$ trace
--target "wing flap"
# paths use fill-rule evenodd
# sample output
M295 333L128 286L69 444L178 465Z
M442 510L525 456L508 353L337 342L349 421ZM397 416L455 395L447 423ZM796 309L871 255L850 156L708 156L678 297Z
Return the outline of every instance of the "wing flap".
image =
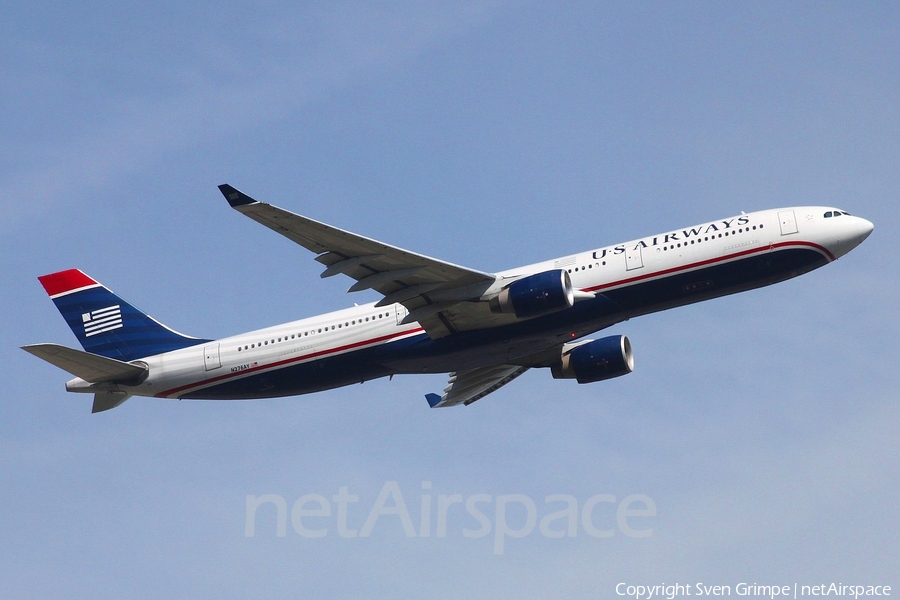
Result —
M495 391L527 371L529 367L516 365L495 365L491 366L451 373L448 386L444 390L444 395L430 394L426 395L429 405L433 408L455 406L461 404L468 405Z

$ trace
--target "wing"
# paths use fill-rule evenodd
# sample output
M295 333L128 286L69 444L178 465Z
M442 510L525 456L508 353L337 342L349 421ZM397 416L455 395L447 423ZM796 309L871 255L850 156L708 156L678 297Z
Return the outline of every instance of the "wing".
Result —
M454 406L460 404L468 405L493 392L527 371L529 367L514 365L495 365L450 374L449 384L444 390L443 396L432 394L425 395L431 408Z
M322 278L343 274L357 280L347 292L373 289L385 296L377 306L401 303L409 312L404 322L419 322L431 337L438 338L462 329L473 329L500 324L509 318L491 314L485 302L477 302L498 279L495 275L456 265L399 248L328 225L255 200L230 185L224 184L218 187L233 208L318 255L316 260L326 266Z

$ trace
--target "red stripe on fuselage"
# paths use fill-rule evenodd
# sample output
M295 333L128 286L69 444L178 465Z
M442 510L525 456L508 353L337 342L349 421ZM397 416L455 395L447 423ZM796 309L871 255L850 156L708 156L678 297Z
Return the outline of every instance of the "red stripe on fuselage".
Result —
M833 254L826 248L813 242L801 241L791 241L789 242L781 242L718 257L654 272L595 286L584 288L584 291L592 292L605 290L629 284L648 279L662 277L684 271L698 268L750 255L788 246L803 246L812 248L821 252L831 261L836 260Z
M623 286L652 278L658 278L684 271L702 267L780 248L791 246L809 247L823 253L828 258L833 261L836 257L826 248L813 242L799 241L781 242L701 261L591 287L584 288L585 291L599 291ZM202 388L214 383L228 379L242 377L252 373L275 368L336 353L386 341L407 335L424 331L422 327L358 342L335 348L315 352L310 354L256 367L235 373L228 373L206 380L189 384L158 393L155 397L167 397L194 388Z
M279 367L336 353L361 347L366 345L375 344L411 334L422 332L423 328L419 327L405 331L391 334L321 351L256 367L233 373L228 373L202 381L189 384L158 393L154 397L167 397L194 388L201 388L226 379L242 377L255 372Z

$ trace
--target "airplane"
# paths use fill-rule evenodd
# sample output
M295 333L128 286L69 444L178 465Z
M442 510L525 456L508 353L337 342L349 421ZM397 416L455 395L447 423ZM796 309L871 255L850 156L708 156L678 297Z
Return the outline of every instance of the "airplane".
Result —
M635 368L631 344L626 336L586 337L630 318L765 286L801 275L836 260L864 241L874 229L872 222L832 207L800 206L747 213L495 273L463 267L363 237L256 200L226 183L218 187L232 208L314 253L324 268L321 278L344 274L355 280L347 292L375 289L382 297L379 301L216 340L193 337L176 332L142 312L81 271L73 268L38 278L83 347L83 351L52 343L26 345L22 349L76 376L65 385L69 392L94 394L92 413L113 409L132 396L180 399L257 399L307 394L398 374L449 373L449 382L442 394L425 394L431 408L472 404L533 368L549 368L552 377L590 383L628 374Z

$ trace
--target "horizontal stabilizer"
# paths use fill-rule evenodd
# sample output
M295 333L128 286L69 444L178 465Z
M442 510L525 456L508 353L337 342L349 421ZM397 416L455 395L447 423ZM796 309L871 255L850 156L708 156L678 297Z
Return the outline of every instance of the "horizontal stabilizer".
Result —
M130 382L139 381L147 375L148 370L147 366L132 364L55 344L46 343L23 346L22 349L90 383L109 382Z

